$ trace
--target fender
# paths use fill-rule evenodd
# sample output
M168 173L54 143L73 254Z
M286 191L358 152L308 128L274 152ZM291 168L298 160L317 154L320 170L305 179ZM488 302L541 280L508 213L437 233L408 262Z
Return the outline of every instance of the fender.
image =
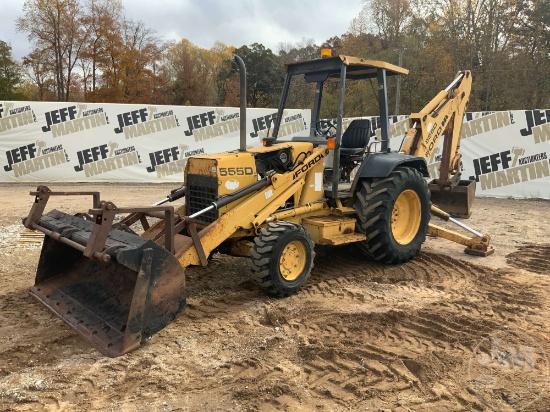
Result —
M365 178L385 178L398 166L405 166L413 168L417 170L425 177L429 177L429 174L425 157L408 155L393 152L391 153L375 153L367 154L362 162L357 174L356 181Z

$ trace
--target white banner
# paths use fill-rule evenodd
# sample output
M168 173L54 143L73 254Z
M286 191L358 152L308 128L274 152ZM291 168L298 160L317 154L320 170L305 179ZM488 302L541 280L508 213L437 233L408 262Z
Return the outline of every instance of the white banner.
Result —
M190 156L239 149L240 124L239 109L233 108L106 104L31 102L0 102L0 149L2 160L0 172L0 182L182 182L185 162ZM247 146L258 146L272 125L277 109L247 109ZM280 129L280 136L309 135L310 110L285 110Z
M2 160L0 171L0 182L182 182L184 164L190 156L237 149L239 145L239 109L232 108L104 104L28 102L0 102L0 149ZM550 199L550 110L531 110L478 113L467 113L464 119L461 140L463 177L477 180L476 196L485 196ZM271 127L276 109L247 109L247 146L258 146ZM284 114L279 136L287 138L296 135L309 135L310 110L287 110ZM391 148L398 149L407 128L406 116L390 117ZM441 150L441 141L428 165L433 178L437 175ZM373 130L378 133L376 118L371 118ZM346 118L345 127L352 120Z

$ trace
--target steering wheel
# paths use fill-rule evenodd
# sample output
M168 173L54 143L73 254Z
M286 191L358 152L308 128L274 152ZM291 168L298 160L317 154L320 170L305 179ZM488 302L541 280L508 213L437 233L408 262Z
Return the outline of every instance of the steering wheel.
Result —
M324 119L326 120L321 120L316 123L316 132L318 136L322 136L326 138L330 138L335 137L336 133L336 125L332 120Z

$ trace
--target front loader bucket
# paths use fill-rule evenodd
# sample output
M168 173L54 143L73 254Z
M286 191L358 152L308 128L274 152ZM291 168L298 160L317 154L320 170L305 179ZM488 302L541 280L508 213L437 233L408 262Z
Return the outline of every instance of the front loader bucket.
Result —
M431 203L448 213L453 217L466 218L470 218L473 201L475 196L476 180L460 180L457 186L442 187L437 184L436 185L435 180L427 184L431 193Z
M31 289L31 294L45 305L103 354L112 357L119 356L138 347L143 339L162 329L185 308L185 284L184 271L174 255L154 242L121 230L111 229L105 247L110 259L106 263L85 257L79 250L46 236L44 240L34 285ZM82 245L88 242L94 223L81 218L53 210L40 219L39 225Z

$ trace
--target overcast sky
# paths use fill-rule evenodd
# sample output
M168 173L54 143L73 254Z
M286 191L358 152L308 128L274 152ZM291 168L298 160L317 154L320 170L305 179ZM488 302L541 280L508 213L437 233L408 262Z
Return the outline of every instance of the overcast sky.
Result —
M334 36L344 34L349 28L351 20L358 15L362 7L362 0L345 0L329 1L307 0L128 0L122 0L128 19L143 21L147 27L156 30L158 35L166 40L179 40L186 38L200 47L209 48L218 40L226 44L238 47L256 42L261 43L276 53L278 42L297 43L303 38L312 38L318 44ZM22 15L22 6L25 0L0 0L0 39L10 44L15 58L19 59L31 51L25 34L16 32L15 19Z

